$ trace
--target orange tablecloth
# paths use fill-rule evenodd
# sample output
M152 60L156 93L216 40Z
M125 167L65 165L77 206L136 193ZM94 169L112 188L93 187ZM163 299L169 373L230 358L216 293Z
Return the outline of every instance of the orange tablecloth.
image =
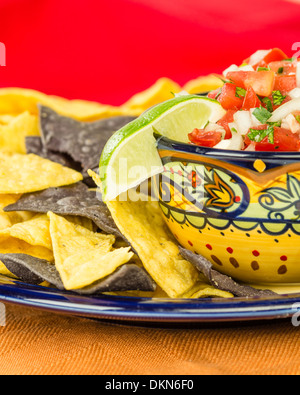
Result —
M290 320L282 321L270 321L237 325L220 324L216 326L199 325L191 328L173 327L140 327L66 316L18 306L7 305L6 326L0 328L0 375L7 375L157 375L261 375L296 375L300 374L300 328L294 327Z

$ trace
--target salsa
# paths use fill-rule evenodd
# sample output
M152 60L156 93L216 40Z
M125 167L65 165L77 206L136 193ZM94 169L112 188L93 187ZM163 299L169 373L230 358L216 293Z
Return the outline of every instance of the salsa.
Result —
M276 49L258 51L245 60L241 66L233 65L223 72L224 83L222 87L209 93L207 97L217 100L227 112L224 117L216 123L209 123L202 129L194 129L188 136L191 144L213 148L254 151L300 151L300 62L295 58L290 58L280 49Z

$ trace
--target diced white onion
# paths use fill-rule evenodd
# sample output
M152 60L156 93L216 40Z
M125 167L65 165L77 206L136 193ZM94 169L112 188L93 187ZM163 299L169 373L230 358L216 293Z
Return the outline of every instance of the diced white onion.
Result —
M226 78L228 73L230 72L241 71L255 71L253 67L251 65L247 65L241 66L240 67L234 64L233 64L223 72L223 76Z
M224 139L226 134L226 133L225 129L221 126L217 124L213 123L210 122L205 128L205 132L206 131L221 132L222 134L222 139Z
M232 65L225 70L224 70L223 75L226 79L228 73L231 72L235 71L239 71L239 67L236 65L234 64Z
M259 50L252 55L251 56L249 61L249 65L253 66L255 65L265 58L271 51L271 49L269 50Z
M280 121L285 118L290 114L296 111L300 111L300 98L296 98L282 105L274 111L272 116L269 120L269 122L276 122Z
M296 133L300 132L300 125L297 121L294 115L293 114L289 114L287 117L282 120L282 122L281 127L287 129L291 130L293 132L291 133Z
M250 110L252 123L252 127L257 127L262 125L262 124L255 116L254 114L253 116L253 112L257 109L255 108L251 109Z
M249 129L250 128L254 127L254 123L252 119L251 113L248 111L239 111L234 114L234 123L235 121L237 131L242 135L244 135L248 133Z
M293 99L295 99L300 97L300 88L295 88L287 94Z
M255 71L253 67L250 65L243 65L245 66L240 66L239 69L239 71Z
M296 73L296 77L297 87L300 88L300 62L297 62Z
M231 139L222 140L221 142L217 144L214 148L220 149L235 150L241 150L243 147L243 139L241 135L237 133L233 133Z

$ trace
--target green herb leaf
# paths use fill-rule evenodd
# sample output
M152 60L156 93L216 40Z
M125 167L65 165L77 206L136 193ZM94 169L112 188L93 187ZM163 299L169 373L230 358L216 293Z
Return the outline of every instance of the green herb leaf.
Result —
M266 104L267 109L269 112L273 112L273 107L272 102L268 97L264 97L261 101L265 104Z
M281 127L282 121L279 121L275 122L267 122L268 125L276 127Z
M253 112L253 114L258 120L259 121L263 124L267 123L267 122L272 115L272 113L268 111L268 110L261 106L260 108L256 108Z
M278 68L277 74L283 74L284 70L284 67L279 67L279 70Z
M250 140L255 142L258 143L265 139L267 137L268 137L268 141L270 144L274 144L274 128L273 126L269 126L268 128L263 130L251 129L250 130L247 136Z
M273 99L273 104L276 106L280 106L283 102L285 100L286 96L282 95L280 91L278 89L277 91L273 91L272 95Z
M299 124L300 122L300 115L295 115L295 119L296 119Z
M244 98L246 94L246 90L242 88L238 87L236 87L236 97L240 98Z
M270 71L270 68L264 67L259 67L258 66L257 71Z

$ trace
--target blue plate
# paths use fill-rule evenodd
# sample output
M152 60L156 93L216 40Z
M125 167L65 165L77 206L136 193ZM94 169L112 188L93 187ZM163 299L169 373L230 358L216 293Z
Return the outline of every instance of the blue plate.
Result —
M300 310L300 293L264 298L238 298L226 299L216 298L194 299L158 299L103 295L97 296L83 296L67 291L63 292L56 289L26 284L0 275L0 301L60 313L89 318L142 322L186 323L250 321L258 320L283 319L291 317Z

